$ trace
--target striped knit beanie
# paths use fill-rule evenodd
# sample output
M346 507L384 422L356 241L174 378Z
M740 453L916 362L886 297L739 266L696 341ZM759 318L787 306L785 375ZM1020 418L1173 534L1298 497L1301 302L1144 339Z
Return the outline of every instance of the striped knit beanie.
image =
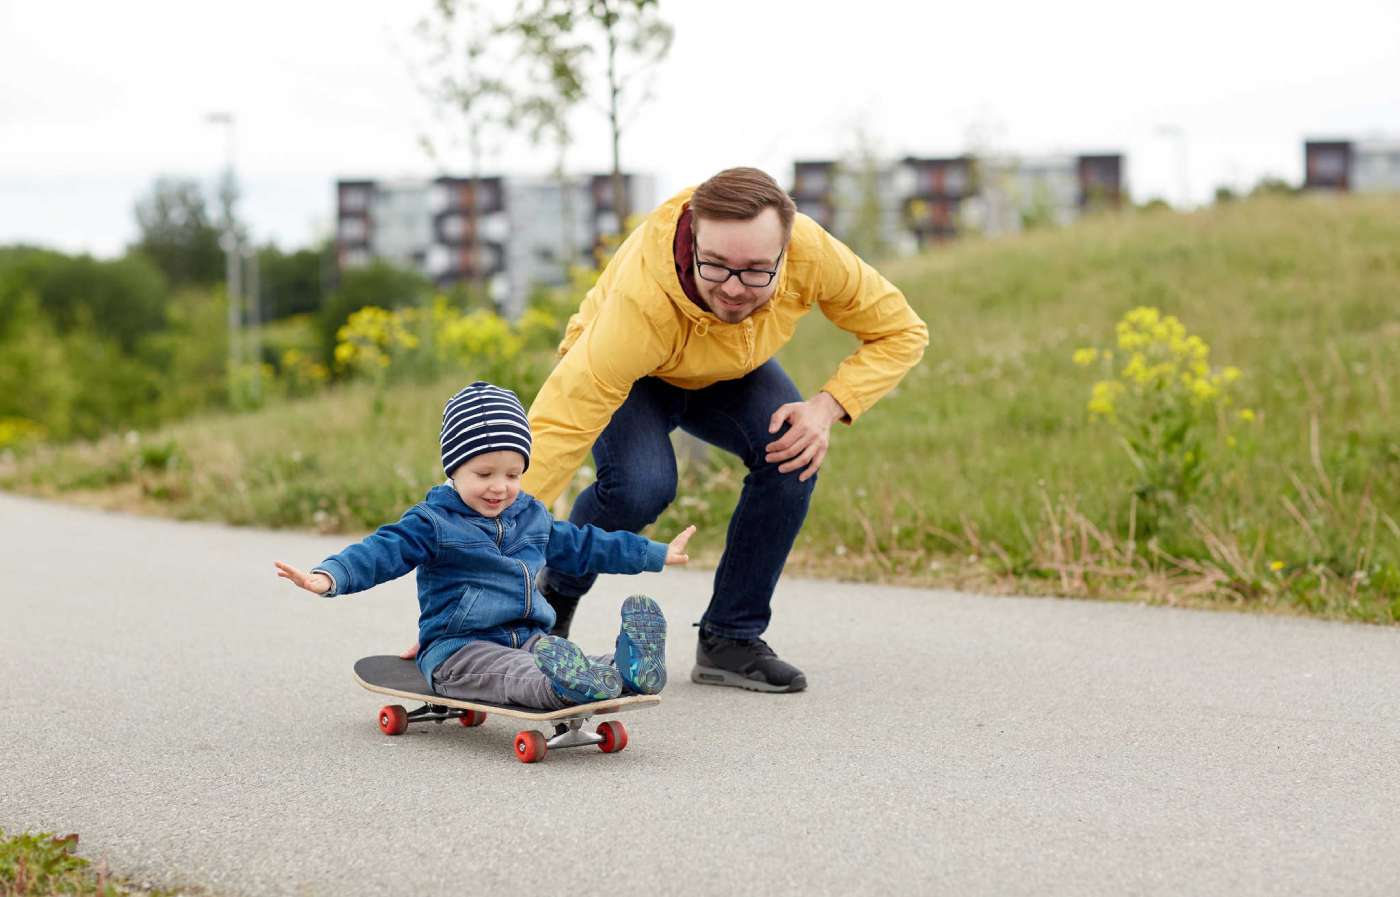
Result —
M532 440L525 409L514 392L480 381L475 381L458 392L445 404L441 434L441 453L444 470L450 478L458 466L473 457L498 450L512 450L521 453L528 469Z

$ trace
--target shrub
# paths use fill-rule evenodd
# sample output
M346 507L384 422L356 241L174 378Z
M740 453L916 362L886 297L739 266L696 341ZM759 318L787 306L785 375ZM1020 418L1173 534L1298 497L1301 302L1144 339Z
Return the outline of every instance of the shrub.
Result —
M1128 312L1117 324L1117 352L1090 347L1075 351L1074 362L1083 366L1100 363L1109 377L1094 383L1088 403L1089 415L1112 425L1137 475L1132 493L1143 502L1149 525L1189 503L1209 470L1210 434L1222 435L1225 446L1234 443L1228 433L1230 418L1224 413L1231 404L1233 388L1242 373L1236 367L1213 368L1209 362L1210 347L1198 336L1189 334L1178 318L1142 305ZM1239 413L1245 420L1253 420L1252 410L1245 409Z
M328 295L318 318L318 327L324 354L322 360L328 364L334 361L340 328L345 325L353 313L368 306L389 309L424 305L431 293L431 285L419 274L380 261L365 267L344 272L339 287Z

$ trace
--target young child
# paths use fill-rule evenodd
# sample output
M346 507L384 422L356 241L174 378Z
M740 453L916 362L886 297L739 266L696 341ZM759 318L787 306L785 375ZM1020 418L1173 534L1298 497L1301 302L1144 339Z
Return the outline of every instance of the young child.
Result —
M449 482L433 488L395 524L390 524L326 560L308 574L278 560L278 575L307 590L325 596L349 595L416 570L420 611L417 665L433 691L446 697L552 709L634 693L658 694L665 685L665 618L654 600L637 594L624 600L614 654L589 657L575 643L548 634L557 615L534 585L543 564L572 574L659 571L664 565L687 563L686 545L696 528L690 525L668 545L628 532L610 532L553 520L541 502L520 490L520 477L528 466L532 441L525 410L514 392L477 380L459 391L445 405L441 435L442 462Z

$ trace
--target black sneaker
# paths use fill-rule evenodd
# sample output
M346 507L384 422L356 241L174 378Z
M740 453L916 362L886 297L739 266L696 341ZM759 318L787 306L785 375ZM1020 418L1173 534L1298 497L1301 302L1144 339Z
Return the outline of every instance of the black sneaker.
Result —
M556 612L556 621L548 634L568 639L571 625L579 601L579 597L569 597L555 594L551 591L541 588L541 593Z
M696 663L691 674L691 681L702 684L737 687L755 691L783 693L801 691L807 687L805 675L795 667L779 659L771 647L762 639L731 639L708 635L702 632L697 643Z

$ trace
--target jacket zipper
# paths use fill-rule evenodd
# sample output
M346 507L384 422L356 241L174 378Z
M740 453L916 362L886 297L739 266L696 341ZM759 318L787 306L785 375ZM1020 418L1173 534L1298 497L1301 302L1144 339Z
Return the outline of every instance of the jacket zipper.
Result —
M515 560L521 565L524 583L525 605L525 620L530 617L532 602L532 590L530 586L528 567L523 561ZM499 518L494 519L498 531L497 540L498 550L502 547L504 528ZM517 635L513 629L510 633L512 647L519 647Z

